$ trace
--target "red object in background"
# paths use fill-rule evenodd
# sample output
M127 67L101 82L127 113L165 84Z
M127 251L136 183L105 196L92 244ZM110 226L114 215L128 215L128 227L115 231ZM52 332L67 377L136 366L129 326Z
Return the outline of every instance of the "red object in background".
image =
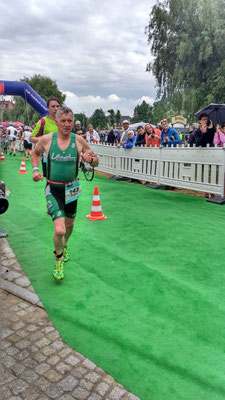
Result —
M0 83L0 95L4 95L4 83Z
M20 122L13 122L13 125L16 126L24 126L24 124Z

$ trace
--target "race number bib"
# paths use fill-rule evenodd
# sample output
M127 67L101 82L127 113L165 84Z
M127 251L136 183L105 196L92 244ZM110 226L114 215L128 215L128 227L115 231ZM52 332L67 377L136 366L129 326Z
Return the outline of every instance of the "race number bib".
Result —
M65 185L65 203L67 204L76 200L80 197L81 193L81 187L79 181L80 180L77 180L73 182Z

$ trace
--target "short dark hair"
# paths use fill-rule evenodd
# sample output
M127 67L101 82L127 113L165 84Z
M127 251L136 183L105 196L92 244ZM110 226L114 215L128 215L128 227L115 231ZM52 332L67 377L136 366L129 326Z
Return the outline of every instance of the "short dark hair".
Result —
M198 120L200 120L204 117L207 117L208 119L208 115L205 113L203 113L199 115Z
M225 126L225 122L222 123L222 128L224 128Z
M142 125L139 125L137 128L137 130L142 129L144 129Z
M60 102L58 98L54 96L50 96L47 100L47 107L49 107L50 101L57 101L60 106Z

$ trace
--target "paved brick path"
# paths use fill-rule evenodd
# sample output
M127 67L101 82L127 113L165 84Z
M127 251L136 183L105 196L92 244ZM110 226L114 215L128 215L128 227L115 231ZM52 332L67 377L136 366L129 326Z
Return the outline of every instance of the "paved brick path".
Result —
M129 392L101 369L92 362L63 342L47 315L41 302L15 256L6 239L0 238L0 301L1 305L0 328L0 400L25 400L45 400L49 399L72 400L76 399L85 400L138 400L138 398Z

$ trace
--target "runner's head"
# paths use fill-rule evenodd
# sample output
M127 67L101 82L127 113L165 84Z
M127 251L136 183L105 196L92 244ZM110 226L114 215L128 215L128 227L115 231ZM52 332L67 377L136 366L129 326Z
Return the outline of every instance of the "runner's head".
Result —
M60 102L58 98L54 96L50 96L47 100L47 108L49 112L49 116L53 118L54 120L55 118L55 116L57 111L60 106Z
M73 112L70 108L66 107L58 108L58 109L56 113L56 124L58 128L58 133L65 135L66 135L70 134L74 125L74 119Z

